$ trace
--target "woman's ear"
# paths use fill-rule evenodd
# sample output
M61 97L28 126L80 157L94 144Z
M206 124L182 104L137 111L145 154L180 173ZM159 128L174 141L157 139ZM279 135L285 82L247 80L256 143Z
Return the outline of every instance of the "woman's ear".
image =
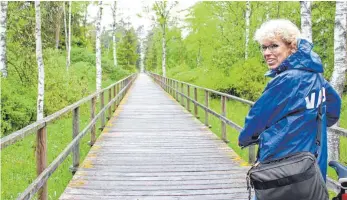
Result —
M293 43L290 44L291 52L291 53L295 53L297 50L297 44L293 42Z

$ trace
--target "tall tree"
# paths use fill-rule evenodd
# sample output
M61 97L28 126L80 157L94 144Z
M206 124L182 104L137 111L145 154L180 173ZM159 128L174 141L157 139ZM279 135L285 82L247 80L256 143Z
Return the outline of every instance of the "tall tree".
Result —
M117 67L117 63L116 48L116 13L117 5L117 1L114 1L112 6L111 9L112 9L113 21L112 27L113 31L112 35L113 41L113 52L114 66Z
M68 37L67 28L66 13L65 4L66 4L64 0L63 5L63 10L64 20L64 24L65 40L65 44L66 52L68 55ZM68 65L68 59L67 57L66 64L66 68Z
M71 52L71 13L72 5L72 1L70 0L69 3L69 21L68 36L68 48L67 63L67 70L68 70L70 66Z
M166 77L166 34L166 30L169 18L170 11L176 4L177 6L177 2L173 2L169 6L167 1L157 1L154 3L153 10L155 11L158 23L161 28L162 32L162 72L164 77Z
M7 77L6 51L6 39L7 21L7 8L8 2L6 1L1 1L0 16L0 70L2 74L3 77Z
M101 57L101 31L102 33L101 27L102 9L102 1L99 1L98 4L98 11L96 23L96 89L97 91L101 90L102 76Z
M42 119L44 115L43 111L44 105L44 66L42 54L42 50L41 29L41 22L40 5L40 1L35 1L35 10L36 26L35 30L36 48L36 55L38 67L38 87L37 108L37 120L38 120Z
M308 40L308 41L312 42L312 28L311 13L312 1L300 1L301 13L301 26L302 36Z
M331 80L331 85L333 86L340 96L342 96L344 85L345 85L347 68L347 31L346 33L347 27L347 1L337 1L336 4L335 22L334 35L334 68ZM337 144L339 140L339 136L333 133L328 132L328 144L329 160L339 160L339 149Z
M267 22L270 18L270 13L269 6L270 8L269 1L266 1L265 4L266 16L266 20Z
M60 36L61 24L61 20L62 10L60 4L58 4L56 8L56 14L55 31L55 48L57 49L59 48Z
M251 8L250 1L246 1L246 21L245 38L245 59L248 59L248 52L249 36L250 22Z

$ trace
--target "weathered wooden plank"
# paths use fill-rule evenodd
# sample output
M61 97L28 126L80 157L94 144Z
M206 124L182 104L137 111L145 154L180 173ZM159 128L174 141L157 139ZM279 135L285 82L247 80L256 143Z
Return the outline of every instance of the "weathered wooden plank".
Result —
M229 175L238 174L245 175L246 177L246 173L241 173L247 171L247 168L238 168L240 169L236 169L227 171L215 171L195 172L151 172L153 173L147 172L128 172L124 173L118 172L114 172L96 171L98 170L90 171L92 170L87 171L83 169L79 169L76 173L75 175L78 176L78 175L83 176L106 176L110 175L113 177L162 177L169 176L182 177L193 176L197 177L213 175Z
M140 196L144 195L157 196L167 196L165 195L171 196L175 195L177 196L184 195L182 196L191 195L200 195L225 194L237 194L246 193L245 188L235 188L229 187L231 188L223 188L209 189L193 190L195 189L189 190L165 190L157 191L159 190L145 191L140 191L142 190L134 191L126 191L118 190L115 188L112 190L97 189L90 190L92 189L87 189L67 188L65 191L66 193L71 194L79 194L98 195L102 194L110 196L127 195L136 195Z
M107 196L100 194L102 195L92 195L76 194L72 195L68 194L65 194L59 199L64 200L69 200L73 199L86 200L95 199L112 200L116 199L127 200L161 200L165 199L166 200L203 200L224 200L228 199L237 200L242 200L247 199L247 195L246 193L234 194L227 194L223 193L225 194L202 195L198 195L182 196L184 195L176 196L170 196L166 195L165 197L161 196L135 196L131 195L125 196Z

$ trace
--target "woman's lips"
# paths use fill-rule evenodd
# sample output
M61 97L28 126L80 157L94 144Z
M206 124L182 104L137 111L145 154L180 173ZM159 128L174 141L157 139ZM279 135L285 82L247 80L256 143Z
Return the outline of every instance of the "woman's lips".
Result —
M268 59L267 62L269 64L274 64L275 62L275 60L273 59Z

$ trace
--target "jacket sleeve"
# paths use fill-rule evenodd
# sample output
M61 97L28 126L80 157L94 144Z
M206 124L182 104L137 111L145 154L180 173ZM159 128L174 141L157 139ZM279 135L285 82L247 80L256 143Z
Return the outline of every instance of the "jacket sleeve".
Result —
M291 78L285 76L281 77L277 77L270 82L263 92L261 96L256 102L249 112L245 120L245 126L241 131L239 137L239 146L244 147L254 143L258 143L258 136L275 121L283 116L285 108L289 101L291 96L291 91L295 90L293 85L291 83Z
M340 97L333 87L327 82L326 83L326 108L327 126L329 127L333 125L339 120L341 107L341 99Z

